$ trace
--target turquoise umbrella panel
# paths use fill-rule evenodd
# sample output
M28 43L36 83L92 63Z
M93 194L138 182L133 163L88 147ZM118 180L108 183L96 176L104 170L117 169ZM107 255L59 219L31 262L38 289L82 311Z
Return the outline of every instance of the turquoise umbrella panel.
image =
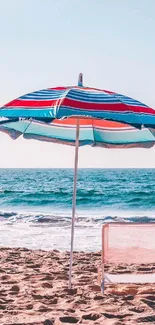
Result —
M155 137L153 133L148 128L143 128L140 130L125 124L110 121L85 119L79 119L80 130L79 137L79 146L90 145L94 146L111 148L116 147L122 147L126 148L133 147L144 147L148 148L154 145L155 141ZM48 124L42 122L34 121L22 120L15 122L5 123L4 125L0 125L0 130L8 134L15 139L21 135L25 138L34 139L51 142L54 142L71 145L75 145L76 137L76 132L77 118L69 118L64 120L55 120Z

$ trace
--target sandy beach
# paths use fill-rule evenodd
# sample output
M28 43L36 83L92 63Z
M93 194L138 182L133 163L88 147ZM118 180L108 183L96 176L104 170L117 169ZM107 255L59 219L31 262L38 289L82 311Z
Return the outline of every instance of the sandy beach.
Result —
M68 292L68 277L69 253L56 251L29 250L25 248L0 248L0 279L1 283L0 290L0 324L11 325L11 324L18 325L56 325L76 323L77 324L106 324L110 325L117 324L155 324L155 284L127 285L106 285L104 297L101 293L98 285L97 268L100 263L101 257L101 252L94 253L74 252L73 277L73 289ZM131 273L133 270L133 266L120 265L114 266L109 264L106 270L115 273ZM155 264L148 264L137 265L134 269L134 272L145 273L151 273L155 272Z

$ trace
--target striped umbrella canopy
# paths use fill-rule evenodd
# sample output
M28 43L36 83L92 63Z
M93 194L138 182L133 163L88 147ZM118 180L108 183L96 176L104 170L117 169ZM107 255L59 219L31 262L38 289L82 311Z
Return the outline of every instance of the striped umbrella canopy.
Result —
M17 118L32 118L47 122L57 118L58 119L73 116L84 116L109 120L130 124L140 128L142 125L146 127L155 127L155 110L136 100L120 94L106 90L102 90L94 88L83 87L82 73L79 77L78 86L68 87L62 87L50 88L30 93L22 96L12 101L0 108L0 117Z
M83 87L82 73L79 77L78 86L72 87L64 87L50 88L43 90L30 93L12 101L0 108L0 115L3 119L0 122L0 131L8 133L14 140L21 135L27 138L72 145L75 145L74 180L73 200L72 209L71 243L70 256L69 279L69 288L71 288L72 265L73 259L74 226L75 222L76 196L77 171L78 165L78 147L84 145L88 145L112 148L119 148L142 147L147 148L152 147L155 143L154 131L155 127L155 110L140 102L123 95L108 91L93 88Z
M117 148L149 148L155 145L155 141L154 130L142 127L140 130L130 125L111 121L94 119L78 118L80 132L79 133L79 146L90 145L94 147ZM10 135L11 139L16 139L21 135L27 139L35 139L43 141L51 142L75 146L76 140L76 134L77 118L67 118L63 120L54 119L51 123L46 123L38 121L33 120L22 120L6 123L0 125L0 130Z

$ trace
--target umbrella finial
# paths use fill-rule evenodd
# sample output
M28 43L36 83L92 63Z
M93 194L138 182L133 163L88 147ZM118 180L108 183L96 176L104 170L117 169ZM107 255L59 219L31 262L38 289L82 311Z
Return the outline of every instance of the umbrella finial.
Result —
M82 88L83 84L83 74L81 72L79 75L78 82L78 86L81 86Z

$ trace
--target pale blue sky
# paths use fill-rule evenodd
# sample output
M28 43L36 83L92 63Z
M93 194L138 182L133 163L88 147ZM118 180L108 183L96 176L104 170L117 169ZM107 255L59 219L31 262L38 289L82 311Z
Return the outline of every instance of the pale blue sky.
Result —
M16 97L33 90L60 85L76 85L79 72L83 72L85 85L107 89L128 95L142 101L155 108L155 43L154 39L155 25L155 0L0 0L0 90L0 106ZM22 140L13 141L7 136L0 133L1 153L0 167L71 167L73 163L74 150L65 146ZM80 150L80 167L155 167L155 148L148 150L141 149L127 150L116 150L96 149L85 147Z

